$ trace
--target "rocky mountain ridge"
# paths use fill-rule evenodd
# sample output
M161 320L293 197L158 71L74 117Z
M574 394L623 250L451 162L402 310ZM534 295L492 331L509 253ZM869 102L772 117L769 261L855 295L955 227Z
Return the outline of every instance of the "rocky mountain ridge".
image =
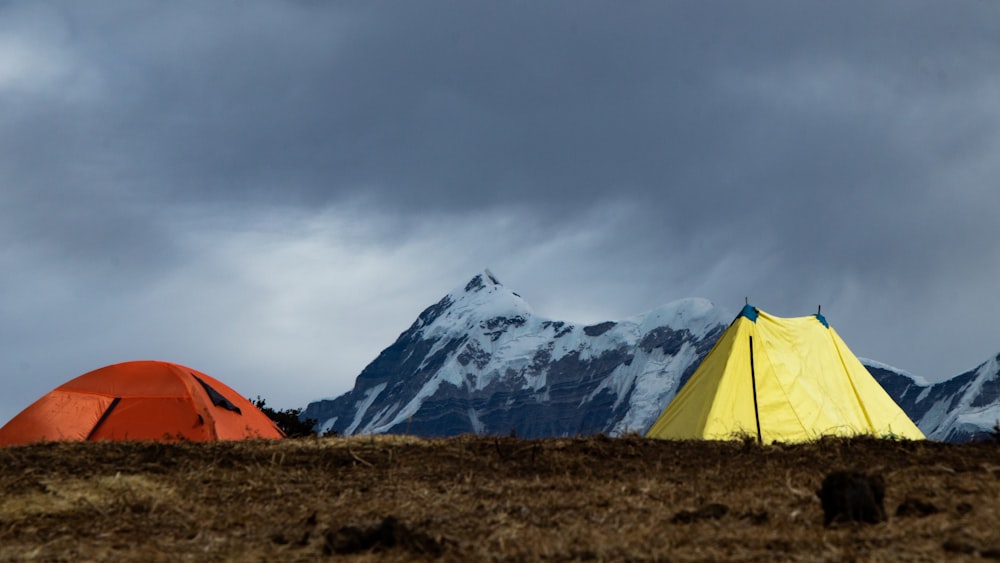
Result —
M996 425L1000 423L1000 353L973 369L938 383L930 384L897 369L867 360L863 362L872 374L929 439L951 442L991 439Z

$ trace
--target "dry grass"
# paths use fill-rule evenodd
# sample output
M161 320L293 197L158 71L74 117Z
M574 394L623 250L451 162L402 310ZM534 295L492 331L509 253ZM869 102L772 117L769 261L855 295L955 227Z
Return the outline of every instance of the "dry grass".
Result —
M198 444L119 443L52 444L0 449L0 560L311 561L337 557L361 561L432 559L456 560L761 560L878 561L1000 558L1000 448L993 444L957 445L844 438L794 446L594 438L533 440L476 437L430 440L407 437L356 437ZM841 524L826 528L815 492L826 473L837 468L879 472L885 477L887 522L875 525Z

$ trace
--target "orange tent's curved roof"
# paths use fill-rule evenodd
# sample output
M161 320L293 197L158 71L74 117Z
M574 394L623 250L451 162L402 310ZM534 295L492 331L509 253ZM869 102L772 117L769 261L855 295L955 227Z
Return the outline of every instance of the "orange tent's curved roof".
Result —
M223 383L201 372L178 364L159 361L131 361L107 366L74 378L43 396L0 428L0 445L15 445L46 441L152 440L160 441L201 441L283 437L281 430L263 413L248 400Z

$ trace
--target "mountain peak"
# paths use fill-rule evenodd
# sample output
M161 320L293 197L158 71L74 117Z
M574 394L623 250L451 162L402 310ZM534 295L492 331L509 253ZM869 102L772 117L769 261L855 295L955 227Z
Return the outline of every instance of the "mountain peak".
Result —
M450 310L457 312L464 312L486 317L505 314L532 314L530 306L516 293L505 287L489 269L485 269L480 273L475 275L463 288L452 291L449 296L452 303Z
M489 269L485 269L480 273L475 275L463 286L458 287L433 306L424 311L412 328L416 330L425 330L429 334L451 333L464 331L481 320L505 316L526 318L533 316L532 308L516 293L506 288Z
M465 286L465 291L466 293L478 291L489 286L503 286L499 281L487 267L483 272L473 277Z

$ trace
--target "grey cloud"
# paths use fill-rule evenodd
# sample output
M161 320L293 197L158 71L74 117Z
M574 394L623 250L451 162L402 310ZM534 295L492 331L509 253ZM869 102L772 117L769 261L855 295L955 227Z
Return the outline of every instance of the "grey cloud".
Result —
M739 199L742 189L775 189L768 180L823 182L824 163L877 159L880 130L865 114L824 115L807 101L799 112L748 100L741 90L721 91L715 82L721 74L763 72L783 59L811 66L846 57L847 64L874 65L871 75L892 74L892 65L956 46L902 27L894 34L885 33L896 13L850 19L848 9L783 9L767 17L767 10L740 7L674 8L642 3L629 8L606 5L508 8L449 2L439 8L380 4L346 8L294 5L287 10L256 7L234 16L231 9L133 11L129 22L113 10L92 28L77 22L80 44L104 75L110 95L98 108L108 119L89 124L93 133L162 184L150 189L183 198L276 198L317 202L335 201L346 192L373 190L387 205L461 208L520 199L555 206L575 206L601 200L610 190L638 197L659 190L691 202L690 193ZM754 154L762 157L760 178L734 178L725 172L726 162L741 169ZM898 89L923 89L922 75L905 73ZM106 32L125 46L114 50L104 45ZM75 148L92 155L94 148L77 142ZM835 168L842 174L854 171L850 165ZM70 19L91 22L83 13ZM929 17L912 17L926 26Z
M874 343L870 354L890 363L913 359L936 373L995 351L987 336L965 336L953 359L937 360L864 326L864 313L928 299L951 311L949 323L969 322L966 334L985 331L992 294L983 281L1000 273L996 158L1000 139L1000 8L990 2L895 2L501 3L456 1L409 3L199 3L101 2L84 5L18 1L0 6L0 270L20 272L0 297L10 319L4 334L24 334L22 350L52 329L84 351L93 341L27 318L58 303L71 316L104 308L165 307L147 296L180 272L205 271L213 248L244 232L287 233L330 210L363 226L364 236L327 242L401 262L434 259L450 274L492 265L505 283L566 315L628 314L694 293L732 304L748 294L773 303L777 314L795 314L820 302L843 305L844 326ZM193 285L168 305L182 310L215 296ZM249 283L233 286L253 314L263 290ZM916 312L899 321L885 313L890 334L918 321ZM414 241L431 241L448 251L435 255ZM439 284L442 279L425 272L413 284ZM39 365L38 353L22 354L24 364ZM379 300L372 286L358 299ZM441 294L460 279L422 294ZM371 343L373 357L386 342Z

